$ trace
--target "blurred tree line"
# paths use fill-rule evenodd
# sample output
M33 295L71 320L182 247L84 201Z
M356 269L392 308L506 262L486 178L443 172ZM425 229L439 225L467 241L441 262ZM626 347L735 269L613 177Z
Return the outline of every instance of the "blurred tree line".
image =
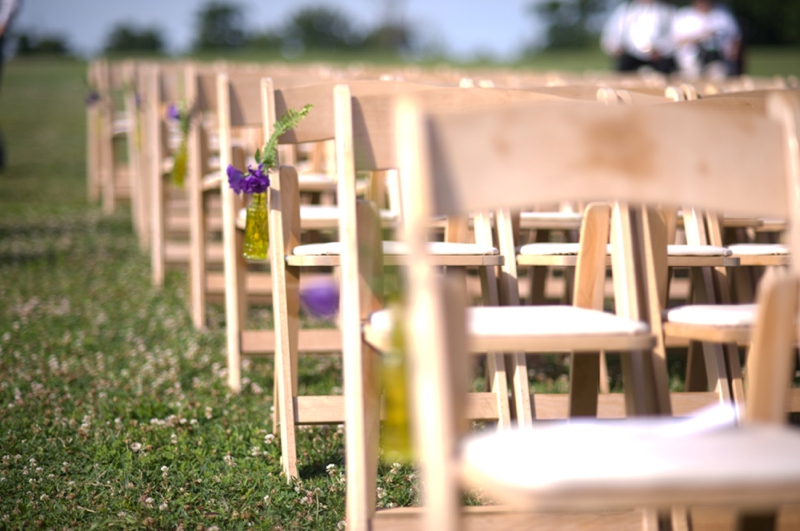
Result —
M603 22L613 8L620 3L619 0L534 0L528 7L528 13L543 22L547 30L546 48L553 49L582 48L596 47ZM719 3L729 6L742 28L746 44L753 45L800 45L800 0L726 0ZM689 4L689 0L666 1L681 6Z
M298 56L309 50L380 51L394 53L400 53L410 50L414 43L414 35L409 26L401 21L388 18L375 27L363 30L354 25L347 13L325 6L300 8L276 29L252 32L245 31L245 9L239 4L217 0L213 0L202 6L196 14L193 50L197 52L218 51L249 47L278 51L287 56ZM107 37L105 49L107 53L151 52L162 53L164 49L164 41L161 31L155 28L136 28L129 25L118 25ZM390 3L394 0L383 0Z

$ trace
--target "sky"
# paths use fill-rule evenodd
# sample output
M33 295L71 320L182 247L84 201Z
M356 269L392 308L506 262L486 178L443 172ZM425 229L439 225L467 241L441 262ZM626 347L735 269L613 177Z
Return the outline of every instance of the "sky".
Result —
M66 38L71 49L82 55L93 55L100 51L110 30L119 23L144 27L156 26L163 30L168 50L173 53L187 50L194 34L195 14L207 0L21 0L21 7L14 24L18 31L29 31L37 35L57 34ZM541 28L525 10L532 0L393 0L406 20L419 29L424 42L440 46L453 58L468 59L480 54L502 59L513 59L525 44L541 38ZM280 27L300 7L325 5L338 8L348 14L356 25L363 28L373 26L384 17L386 0L239 0L245 11L249 31Z

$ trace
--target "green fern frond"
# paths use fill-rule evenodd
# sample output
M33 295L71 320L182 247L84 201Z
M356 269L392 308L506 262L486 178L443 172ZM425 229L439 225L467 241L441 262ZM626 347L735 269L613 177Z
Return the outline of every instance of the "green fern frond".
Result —
M274 129L272 134L261 152L256 154L256 160L266 168L277 168L277 152L278 138L291 129L297 126L304 117L307 116L313 105L307 104L300 110L292 109L288 109L284 115L274 124Z

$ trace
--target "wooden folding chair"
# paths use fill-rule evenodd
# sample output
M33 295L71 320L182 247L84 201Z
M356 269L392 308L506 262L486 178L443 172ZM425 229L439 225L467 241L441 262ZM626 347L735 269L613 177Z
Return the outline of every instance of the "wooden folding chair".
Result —
M102 165L100 145L101 125L101 114L102 96L99 91L101 86L100 74L101 60L94 60L89 63L87 70L87 81L90 93L87 97L87 195L89 202L99 201L101 190L101 183Z
M470 338L470 352L515 352L507 367L515 397L517 419L520 424L532 418L531 407L552 407L545 397L534 397L533 405L527 389L527 370L524 353L622 351L628 392L627 409L630 414L670 411L665 366L654 381L645 381L643 365L655 364L658 360L628 353L641 350L649 351L655 342L646 325L587 308L595 307L605 274L606 240L610 208L603 206L587 211L577 283L581 294L576 306L479 307L470 309L472 332ZM353 461L375 453L378 411L370 352L389 350L393 331L390 318L385 311L374 313L363 325L365 343L361 356L345 356L345 390L348 475L352 491L348 491L348 525L360 529L367 529L374 516L374 479L369 476L371 462ZM429 108L474 109L491 102L494 106L522 101L553 100L552 96L516 91L480 91L449 91L446 98L437 98L443 91L415 94ZM573 382L565 410L576 416L596 414L598 406L599 359L584 353L584 361L573 355ZM367 277L374 260L375 246L361 240L347 251L358 256L362 269L349 272L353 284L360 278L360 291L354 287L344 291L351 299L342 302L343 312L350 308L352 320L363 318L371 308L362 301L375 301L368 288L377 283ZM404 197L415 198L408 208L416 213L420 199L418 187L404 185L413 181L417 168L402 164L409 151L391 152L384 142L374 140L364 147L365 157L376 156L371 152L389 153L400 161ZM622 281L626 264L616 266L621 311L647 313L647 309L637 309L645 302ZM385 109L390 106L384 101L369 102L367 97L355 99L361 109ZM630 240L617 233L619 255L631 259ZM495 222L502 237L509 215L502 209L495 213ZM348 231L365 237L376 233L359 218L358 229ZM619 206L614 213L622 227L633 214ZM472 159L476 176L490 171L484 164ZM404 324L413 335L420 325L415 319ZM476 186L485 192L492 187L480 178ZM534 194L522 192L530 203L535 203ZM484 232L475 216L476 235ZM446 183L450 177L444 173L437 177ZM412 259L409 269L413 273L417 266ZM352 257L348 267L354 268L356 260ZM395 128L395 136L406 133ZM503 151L505 142L495 145ZM440 257L430 262L440 265ZM501 274L500 287L506 281ZM348 324L347 330L359 328ZM430 388L424 394L430 398ZM342 263L343 277L347 274Z
M167 109L170 104L177 105L186 100L184 77L185 63L167 64L150 63L145 65L140 72L144 79L144 93L143 98L144 112L143 145L147 162L146 176L149 195L148 202L152 281L155 286L163 285L167 264L188 264L189 246L186 240L175 239L170 228L170 217L177 215L186 216L187 204L180 196L185 196L185 192L167 184L166 177L171 174L173 165L172 152L180 141L176 125L167 121Z
M124 88L124 78L123 63L110 63L106 60L99 60L93 66L92 83L101 99L93 106L98 117L92 119L100 122L90 128L96 140L95 152L91 154L96 163L96 168L90 175L89 197L94 199L99 193L104 213L109 214L114 212L118 200L131 198L128 182L127 168L116 162L114 144L129 133L129 123L125 112L118 108L121 102L121 94Z
M772 425L784 421L788 382L792 379L798 292L797 271L765 288L750 353L746 427L695 434L673 421L614 425L570 424L486 435L458 444L460 406L457 357L473 347L476 314L465 313L453 291L442 286L425 250L426 220L432 215L563 200L618 200L642 204L692 205L702 209L753 215L774 214L788 216L793 227L797 224L800 154L797 150L800 119L799 103L783 97L774 101L773 120L678 108L566 106L542 105L483 112L422 114L411 99L398 105L396 135L404 173L418 201L408 215L406 235L413 255L406 329L412 368L416 442L422 469L426 529L461 529L459 483L480 487L493 496L536 511L580 511L727 504L764 514L784 503L800 503L800 433ZM617 257L629 270L623 281L628 297L618 297L617 312L632 319L647 319L638 303L658 312L657 301L642 296L642 282L666 251L666 228L662 217L631 207L631 225L617 224L617 237L626 242ZM658 365L644 351L630 359L650 380L658 381ZM771 515L757 514L743 519L746 530L775 520ZM718 142L702 143L713 134ZM539 337L552 340L553 330Z
M344 422L346 417L340 396L297 396L297 368L299 313L298 288L301 270L308 267L338 266L344 258L345 241L323 244L300 245L301 211L294 174L285 170L273 184L272 209L270 225L273 254L272 269L275 281L273 294L278 360L276 367L281 384L280 395L276 408L280 411L280 419L284 467L290 477L296 475L296 458L294 454L294 433L296 424ZM383 114L371 115L358 105L362 98L380 94L415 91L430 92L441 90L426 86L376 81L351 82L350 87L329 84L274 91L276 114L309 103L314 105L312 112L299 126L285 134L281 139L284 144L333 139L336 147L339 211L337 221L343 239L352 237L354 228L352 220L343 225L341 221L353 211L357 189L355 171L382 173L392 169L391 160L360 157L378 139L384 140L391 130L386 120L387 112L385 105ZM484 271L501 263L493 246L466 243L444 242L435 244L440 263L452 267L479 267ZM483 400L475 410L475 418L498 421L504 426L510 422L505 377L501 377L502 363L489 363L500 367L491 370L492 392L480 396ZM352 351L357 347L352 337L360 337L360 320L354 324L343 315L342 322L350 322L349 333L342 329L345 365L357 354ZM383 244L391 257L388 262L395 265L404 263L402 248L389 242ZM342 295L344 312L349 312L347 302L354 287L343 279ZM390 212L382 216L382 224L397 219ZM382 188L376 181L379 175L373 175L373 193ZM265 95L272 94L269 84L265 83ZM451 89L447 94L461 94L458 89ZM497 304L496 296L490 303ZM353 98L351 114L351 93Z
M147 165L143 143L144 136L143 125L142 98L144 91L144 77L140 75L142 64L134 61L129 61L123 64L124 104L125 116L127 121L126 136L128 167L128 179L130 188L131 212L135 232L142 250L150 249L149 212L149 182L144 171Z
M755 317L755 306L731 306L733 280L741 279L742 267L728 268L715 267L701 273L695 284L701 304L672 308L665 313L664 331L668 342L672 337L691 341L687 368L686 387L688 391L696 391L705 387L708 374L698 362L700 352L695 348L702 340L705 359L711 357L726 365L730 381L731 395L737 407L743 407L744 393L738 345L747 345L751 341L750 333ZM764 91L707 97L697 100L680 103L685 108L719 109L731 116L766 116L765 102L770 93ZM756 265L776 267L787 266L790 258L787 246L774 244L740 244L727 247L740 264L748 269ZM713 213L701 213L691 209L684 209L684 222L687 238L691 242L723 245L723 218ZM800 404L796 399L789 406L791 411L796 411Z
M241 360L242 356L271 354L275 351L276 339L274 332L267 330L246 330L244 325L248 306L247 293L274 294L274 265L269 274L247 272L247 261L241 255L243 220L240 215L243 204L229 189L227 179L217 175L204 180L204 190L215 186L221 191L224 258L224 288L228 365L228 382L231 388L238 391L241 385ZM217 118L219 129L220 167L224 170L230 164L240 168L245 166L246 154L252 154L263 142L265 128L273 126L265 121L261 82L265 72L261 69L242 69L235 71L217 73L216 81ZM337 330L323 329L310 329L300 334L299 350L305 352L328 352L341 350L341 341ZM255 141L246 146L239 142L235 150L233 134L237 130L248 131ZM322 220L317 215L309 225L314 228L336 228L336 216L332 220ZM310 78L296 75L283 78L282 82L289 84L304 84ZM194 241L202 239L199 223L195 222L197 236ZM206 275L207 287L212 287L213 277ZM313 176L312 186L319 186L320 178ZM194 278L203 278L198 267ZM302 208L305 213L315 209L310 206ZM198 309L196 319L205 321ZM193 289L202 290L195 280ZM273 238L270 253L275 246Z

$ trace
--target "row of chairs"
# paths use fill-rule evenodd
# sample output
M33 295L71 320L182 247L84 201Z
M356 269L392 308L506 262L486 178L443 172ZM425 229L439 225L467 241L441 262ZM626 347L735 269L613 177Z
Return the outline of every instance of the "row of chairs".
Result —
M150 208L160 219L150 218L154 257L165 243L163 231L170 207L164 208L164 174L170 160L157 152L168 145L161 113L179 79L199 116L188 137L189 165L186 192L194 236L190 243L193 316L201 326L205 314L194 312L209 283L199 284L208 257L204 233L214 218L209 193L220 192L230 384L240 386L240 356L252 342L269 352L270 335L244 332L248 272L240 253L239 203L215 168L244 164L282 112L311 102L316 106L310 118L282 137L284 161L295 159L294 146L314 142L334 151L335 178L327 181L314 172L306 180L289 166L273 178L270 203L271 282L275 321L276 411L281 432L284 467L289 477L297 474L294 440L295 424L347 422L348 523L362 529L373 521L380 395L375 381L377 353L392 348L392 320L386 312L368 316L382 305L381 283L367 278L391 264L414 268L426 263L453 272L476 266L480 271L484 307L471 310L470 325L478 328L469 348L487 356L488 393L471 393L466 403L469 418L496 421L499 428L531 425L535 419L571 416L687 412L712 401L743 403L737 349L729 344L723 355L714 343L733 343L730 335L692 336L692 323L683 323L672 336L706 341L691 366L705 372L712 393L668 393L663 334L675 321L661 322L661 310L666 304L667 266L696 268L695 296L709 303L727 292L719 282L741 258L720 250L674 248L669 259L659 246L646 258L634 240L653 225L670 229L648 244L670 242L676 216L667 209L658 214L622 206L590 204L583 216L514 215L510 210L467 209L478 214L437 220L426 214L424 234L445 226L445 242L425 245L425 257L409 257L409 246L381 242L382 229L393 228L399 235L413 235L415 210L427 195L408 178L419 171L403 171L405 158L425 149L395 148L402 119L394 115L398 97L413 94L419 107L438 110L475 111L510 105L542 106L544 102L560 103L579 120L605 103L650 107L672 100L697 99L694 87L657 87L654 80L608 79L599 91L597 85L560 82L544 87L541 80L515 81L515 90L496 88L513 83L486 79L455 82L451 73L416 83L398 80L398 74L323 83L317 73L276 68L181 65L141 65L143 96L149 143L160 136L159 147L149 149ZM306 341L307 350L343 349L345 397L298 397L297 361L303 339L299 329L298 291L302 269L340 266L343 299L340 329ZM574 307L498 307L498 303L519 304L517 267L555 265L574 266ZM543 165L551 177L567 169L558 165L581 158L547 150L553 161L502 158L520 179L514 188L518 207L568 200L629 199L606 192L556 198L544 191L551 185L528 183L520 177ZM524 352L572 352L569 397L530 394ZM611 174L622 170L645 174L654 170L642 161L654 147L620 127L587 159ZM565 218L582 224L578 251L515 250L514 227L562 228ZM657 356L623 356L626 396L596 394L604 364L588 352L651 351ZM725 114L746 119L762 114L767 94L752 92L735 96L709 96L681 107L730 107ZM484 176L471 183L478 195L498 198L510 188L497 184L495 162L459 155L471 161L473 174ZM664 203L682 206L686 236L703 244L717 216L703 216L665 196ZM616 308L625 320L592 310L602 310L610 223L611 232ZM301 205L301 190L307 182L314 191L337 189L338 210ZM301 245L303 221L314 229L337 227L342 238L329 244ZM722 328L744 344L749 338L750 321ZM556 115L540 133L551 137L553 124L562 123L576 141L569 115ZM391 207L383 214L355 198L366 189L373 200ZM500 128L484 139L495 150L507 155ZM428 314L415 312L406 324L419 339L420 316ZM454 146L471 145L471 127L464 127ZM423 397L445 388L429 385L413 395ZM355 178L358 171L373 173L368 187ZM789 262L785 250L771 253L781 265ZM579 147L590 149L594 135L584 135ZM436 187L451 174L437 169ZM538 145L526 130L525 143ZM452 403L442 394L436 405ZM427 354L429 361L447 358Z

